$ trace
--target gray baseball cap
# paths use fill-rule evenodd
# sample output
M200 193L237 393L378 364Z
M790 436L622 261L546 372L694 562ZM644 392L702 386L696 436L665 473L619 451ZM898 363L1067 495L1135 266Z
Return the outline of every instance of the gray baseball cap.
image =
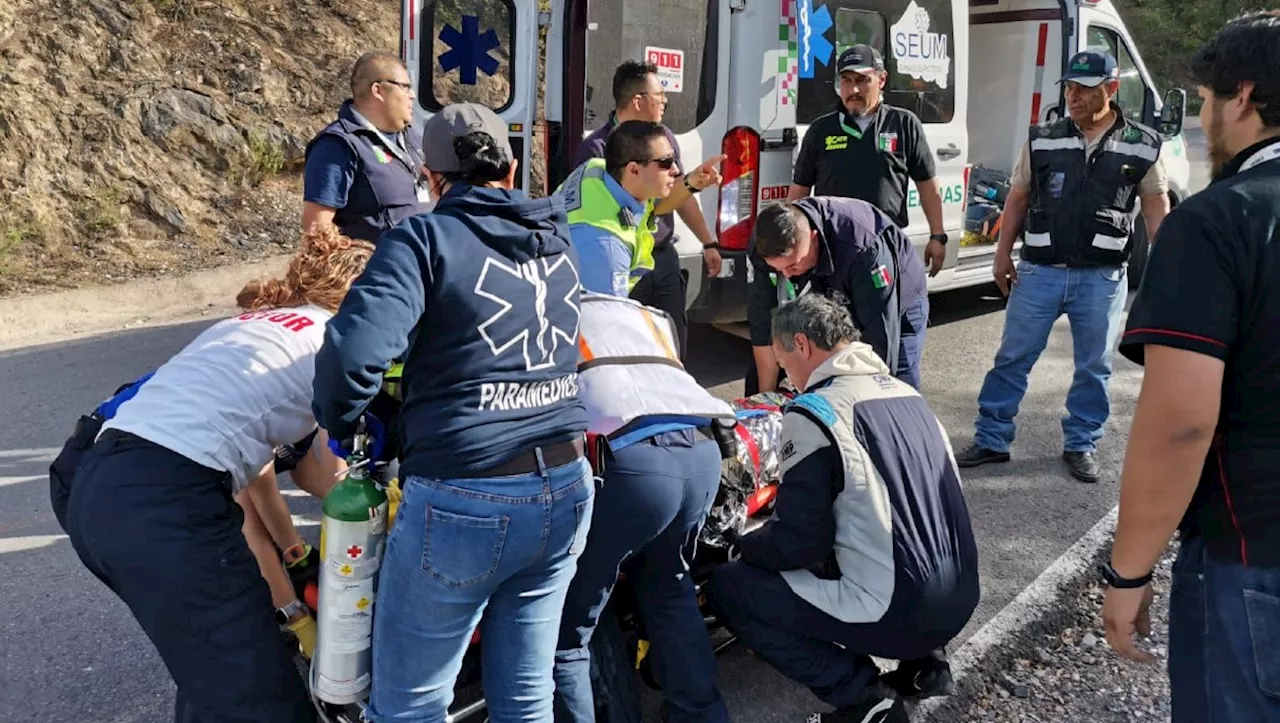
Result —
M457 103L445 107L429 119L424 127L422 146L424 161L427 168L435 173L456 172L461 170L461 163L454 149L453 139L478 131L486 133L495 139L496 147L506 151L508 157L513 157L508 136L508 125L489 108L475 103Z

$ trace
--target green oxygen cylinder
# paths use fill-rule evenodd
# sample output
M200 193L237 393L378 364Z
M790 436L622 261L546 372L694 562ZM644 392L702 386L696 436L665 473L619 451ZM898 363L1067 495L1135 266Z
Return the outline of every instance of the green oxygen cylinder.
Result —
M355 450L348 459L349 470L324 498L320 540L321 569L319 582L317 646L313 662L312 683L313 693L321 700L336 705L352 704L364 699L370 690L372 667L372 625L378 573L383 554L387 529L388 496L373 479L368 467L372 462L364 454L365 436L357 433Z

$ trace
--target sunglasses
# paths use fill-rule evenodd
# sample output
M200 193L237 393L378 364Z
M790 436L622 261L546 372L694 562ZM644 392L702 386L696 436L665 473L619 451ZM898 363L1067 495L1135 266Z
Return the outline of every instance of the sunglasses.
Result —
M656 159L644 159L631 161L641 165L656 164L661 170L671 170L676 164L676 159L674 155L671 155Z

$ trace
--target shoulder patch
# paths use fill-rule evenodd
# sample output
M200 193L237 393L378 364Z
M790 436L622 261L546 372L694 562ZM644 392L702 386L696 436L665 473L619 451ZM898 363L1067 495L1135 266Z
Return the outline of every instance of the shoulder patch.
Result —
M837 414L825 397L812 393L806 393L796 397L783 408L784 413L795 408L805 409L826 425L833 426L837 421Z

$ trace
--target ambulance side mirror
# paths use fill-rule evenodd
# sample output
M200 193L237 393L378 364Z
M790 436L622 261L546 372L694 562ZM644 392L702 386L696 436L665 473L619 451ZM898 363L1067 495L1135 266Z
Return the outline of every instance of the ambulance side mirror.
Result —
M1167 138L1175 137L1182 132L1186 107L1186 91L1180 88L1172 88L1166 92L1162 110L1158 123L1158 131Z

